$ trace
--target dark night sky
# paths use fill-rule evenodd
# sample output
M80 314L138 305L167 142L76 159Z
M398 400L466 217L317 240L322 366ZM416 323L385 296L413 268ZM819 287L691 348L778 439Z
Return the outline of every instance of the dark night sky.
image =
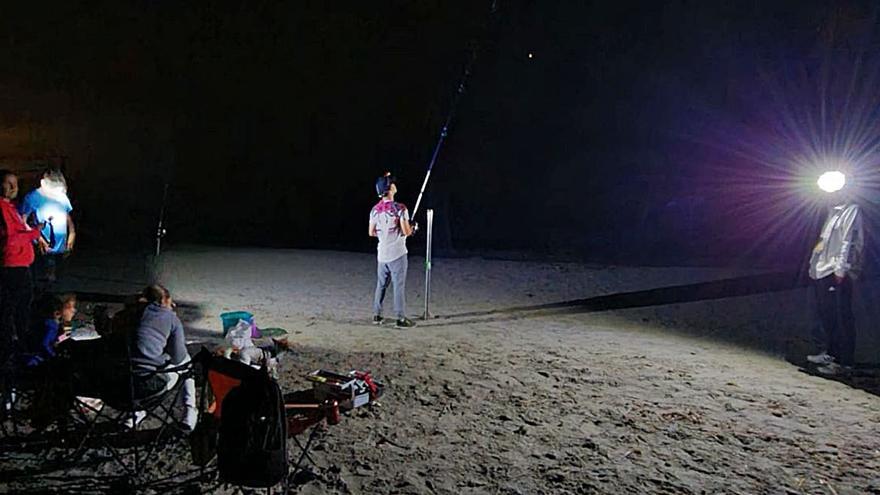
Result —
M66 165L85 243L145 245L153 231L164 181L170 182L169 241L368 250L373 246L365 234L374 178L388 168L400 178L400 200L412 206L459 77L472 49L478 56L424 202L437 211L437 247L445 255L491 249L532 251L614 261L731 263L743 259L778 261L801 250L812 223L780 230L771 224L803 205L786 203L785 185L801 172L794 157L818 150L832 154L842 151L841 129L853 135L856 124L841 124L841 116L857 114L861 128L870 128L876 113L877 10L870 2L773 1L769 2L499 2L491 17L488 2L153 2L64 2L50 7L23 2L0 13L4 36L0 62L0 158L15 168L30 169L48 161ZM780 185L755 200L755 189L776 183ZM864 156L860 166L872 170L877 164Z

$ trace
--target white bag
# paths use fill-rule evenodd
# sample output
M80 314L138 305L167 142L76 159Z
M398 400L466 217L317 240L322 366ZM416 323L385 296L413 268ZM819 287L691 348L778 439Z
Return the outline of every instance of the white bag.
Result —
M251 324L247 321L243 320L239 320L235 327L231 328L227 333L225 339L228 344L232 347L239 350L255 346L251 339Z

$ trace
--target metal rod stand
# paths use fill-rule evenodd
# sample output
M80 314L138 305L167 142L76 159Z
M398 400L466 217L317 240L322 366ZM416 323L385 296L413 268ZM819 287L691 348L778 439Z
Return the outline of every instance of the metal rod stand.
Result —
M432 267L431 257L433 221L433 209L429 209L426 211L427 215L427 227L426 244L425 267L425 304L422 319L427 320L430 316L429 308L430 298L431 271Z

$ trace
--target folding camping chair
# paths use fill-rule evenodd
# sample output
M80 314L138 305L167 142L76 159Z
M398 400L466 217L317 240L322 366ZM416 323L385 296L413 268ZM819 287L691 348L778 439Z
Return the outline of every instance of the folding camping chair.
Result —
M202 366L204 377L200 399L200 422L218 424L223 420L223 402L232 390L241 385L244 380L265 378L266 371L254 368L242 363L213 355L203 348L194 359ZM316 466L313 458L309 455L309 451L325 420L332 425L338 423L339 411L334 401L317 402L310 390L290 394L285 394L284 403L288 438L292 438L300 451L292 471L284 480L291 479L298 474L306 461ZM308 438L303 443L296 437L309 430ZM201 458L203 469L208 465L211 455ZM216 437L212 440L202 440L209 445L216 445ZM209 433L216 435L216 429ZM213 429L206 426L207 431Z
M135 394L128 356L113 360L107 358L108 342L94 341L68 344L61 356L32 369L19 369L16 374L5 376L2 389L3 411L0 415L0 451L15 456L18 451L46 447L61 447L51 451L51 457L42 458L41 465L59 463L66 465L79 460L87 450L96 447L105 448L124 472L124 481L129 484L138 480L148 459L176 425L173 409L186 379L191 373L192 364L158 370L152 376L177 376L175 385L146 395ZM125 420L135 417L135 411L145 411L144 417L131 428L126 427ZM101 399L92 401L86 397Z
M31 364L27 354L18 353L4 360L3 369L0 373L0 401L2 405L0 412L0 437L14 441L19 440L31 443L46 440L38 437L52 437L47 443L65 444L76 436L80 421L78 415L72 414L79 407L72 390L81 367L90 367L105 354L108 346L107 341L92 341L85 344L68 338L58 349L58 356ZM95 323L101 334L109 330L112 320L104 305L97 305L94 310L96 318ZM89 381L102 382L103 376L98 373L90 373ZM71 355L76 355L80 359L74 359Z
M335 425L340 422L340 414L338 402L334 400L327 400L321 401L316 399L313 388L285 394L285 405L288 429L288 437L293 439L300 451L300 455L294 465L290 478L295 478L299 471L304 470L306 461L314 467L319 467L310 454L310 449L317 434L321 431L324 424ZM310 431L304 445L297 436L306 431Z
M0 410L0 436L5 444L27 444L33 446L39 444L64 445L75 436L76 423L71 415L74 398L71 387L70 375L63 361L49 360L35 366L15 366L4 370L0 395L2 399L2 410Z
M136 483L144 472L145 463L155 453L158 446L169 437L168 433L180 432L175 408L183 391L184 384L193 374L193 361L177 366L164 368L145 374L134 375L130 359L128 355L106 362L101 373L103 381L98 389L91 388L81 394L101 399L102 404L97 406L82 399L76 390L75 411L86 430L71 458L76 459L96 441L108 450L115 461L124 470L126 481ZM151 379L158 379L166 384L150 390L142 390L141 384ZM83 377L90 382L95 378Z
M34 431L30 425L30 410L34 402L35 393L37 389L38 374L34 370L17 368L8 362L0 372L0 439L2 443L15 442Z
M0 466L15 466L15 471L23 473L44 471L51 466L64 465L66 448L76 437L70 415L71 396L64 393L57 380L53 380L52 370L44 364L35 368L17 367L5 370L0 387L0 448Z

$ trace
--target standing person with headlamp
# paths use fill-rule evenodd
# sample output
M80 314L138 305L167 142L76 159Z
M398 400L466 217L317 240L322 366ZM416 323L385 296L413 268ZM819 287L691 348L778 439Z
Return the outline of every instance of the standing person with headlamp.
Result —
M828 203L832 205L810 259L809 275L815 282L814 286L822 328L824 332L823 351L806 357L808 361L819 366L818 371L824 374L837 374L854 364L855 342L855 321L852 306L852 283L858 276L863 259L864 239L862 216L858 206L844 192L844 175L839 172L828 172L819 179L819 187L832 194Z
M38 292L43 292L56 281L62 260L72 251L75 241L75 230L71 213L73 208L67 194L67 187L64 175L58 170L49 169L43 173L40 183L40 187L32 191L25 196L19 208L20 213L31 225L44 224L41 230L44 239L49 246L41 251L35 265L35 278L39 285Z

